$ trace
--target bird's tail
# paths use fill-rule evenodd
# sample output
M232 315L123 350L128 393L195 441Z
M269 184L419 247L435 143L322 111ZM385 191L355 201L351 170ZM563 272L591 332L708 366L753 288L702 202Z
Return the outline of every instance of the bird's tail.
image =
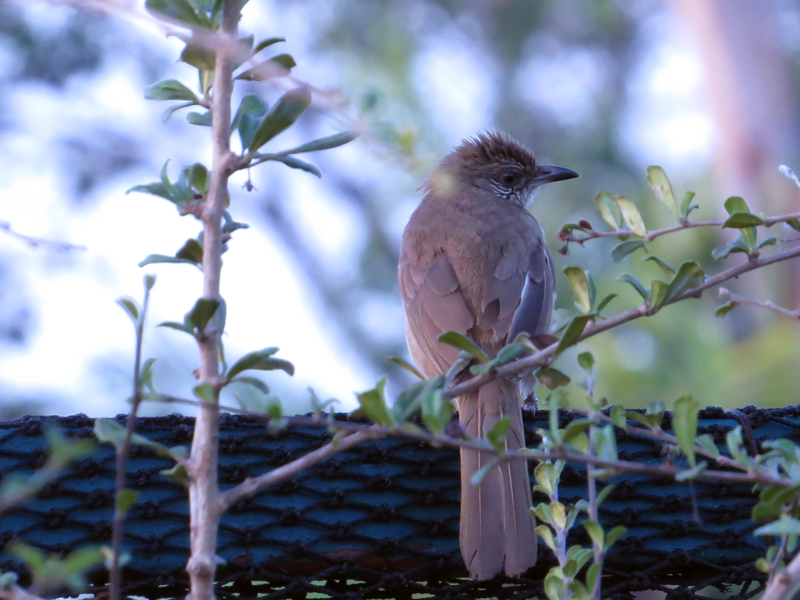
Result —
M535 564L537 555L537 544L534 518L530 515L531 499L531 487L526 461L520 460L507 461L492 469L477 488L471 482L471 477L494 458L489 453L461 448L461 506L460 545L463 557L472 577L479 579L488 579L504 569L508 576L520 575ZM507 450L518 450L524 446L524 433L516 383L501 378L459 398L459 419L468 436L484 438L499 420L505 417L512 421L505 442Z

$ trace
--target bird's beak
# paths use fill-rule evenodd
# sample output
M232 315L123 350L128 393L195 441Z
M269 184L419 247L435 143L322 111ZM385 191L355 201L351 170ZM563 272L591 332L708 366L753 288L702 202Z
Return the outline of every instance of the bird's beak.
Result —
M536 176L532 180L532 182L536 187L547 183L561 181L579 177L579 174L572 170L555 166L549 166L539 165Z

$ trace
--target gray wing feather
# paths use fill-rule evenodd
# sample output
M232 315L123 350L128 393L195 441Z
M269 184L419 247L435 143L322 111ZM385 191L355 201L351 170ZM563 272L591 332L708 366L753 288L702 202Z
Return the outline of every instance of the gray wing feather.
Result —
M524 332L532 336L548 332L554 304L555 286L555 273L550 254L543 244L529 255L529 262L527 275L518 308L514 314L508 337L509 342L513 341L519 333Z

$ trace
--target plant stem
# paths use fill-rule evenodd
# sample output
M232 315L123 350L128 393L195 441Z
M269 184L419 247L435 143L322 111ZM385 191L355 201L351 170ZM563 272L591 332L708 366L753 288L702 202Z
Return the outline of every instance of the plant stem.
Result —
M132 405L126 425L126 430L124 442L116 451L116 461L115 498L117 499L126 486L127 464L138 414L138 410L142 400L141 379L141 365L144 329L149 300L151 286L146 283L142 311L137 323L136 336L136 345L134 367ZM124 519L124 513L115 505L112 534L112 554L109 581L109 600L120 600L121 586L121 576L120 557L122 550Z
M191 589L188 598L192 600L213 600L214 596L215 555L218 526L222 511L220 504L217 475L219 431L219 350L220 322L216 314L198 339L200 350L200 381L211 385L214 390L213 402L201 404L197 414L190 457L186 465L189 476L190 522L190 539L191 555L187 565ZM225 204L229 176L233 169L234 157L230 150L231 101L233 86L232 52L228 40L236 40L240 0L225 0L220 41L216 46L216 57L213 87L212 116L213 159L208 193L202 216L204 225L203 271L204 277L203 298L220 299L221 253L222 238L221 219Z

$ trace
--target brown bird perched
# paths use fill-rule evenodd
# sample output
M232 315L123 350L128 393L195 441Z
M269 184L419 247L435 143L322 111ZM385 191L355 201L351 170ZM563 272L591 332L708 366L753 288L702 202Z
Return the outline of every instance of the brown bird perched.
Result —
M522 331L532 335L548 332L556 289L553 265L539 223L526 209L536 189L543 184L577 177L578 173L564 168L539 165L530 151L506 134L493 132L465 140L442 160L423 185L424 196L404 231L398 269L400 290L407 317L406 336L411 356L426 378L447 372L457 359L458 349L437 342L439 335L449 329L468 335L491 357ZM471 576L486 580L504 569L508 576L518 576L535 564L537 546L534 519L530 516L531 486L525 461L508 461L491 470L478 488L471 484L471 477L493 457L475 450L462 449L460 547ZM468 436L483 437L503 417L510 419L505 448L515 451L525 446L518 383L500 378L458 399L459 419Z

